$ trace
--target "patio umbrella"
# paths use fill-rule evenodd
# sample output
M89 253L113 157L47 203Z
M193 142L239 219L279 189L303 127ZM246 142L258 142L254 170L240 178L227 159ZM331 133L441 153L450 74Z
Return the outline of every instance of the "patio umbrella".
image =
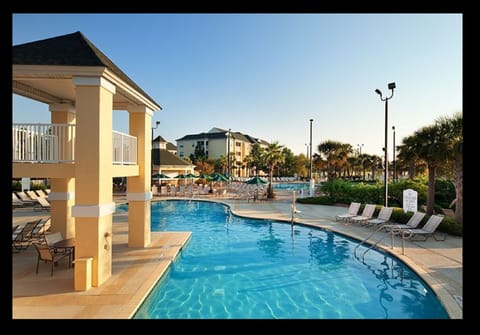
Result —
M210 175L210 179L211 181L220 182L225 182L229 179L222 174L216 173L218 174L214 174Z
M203 173L199 173L201 174L195 177L197 178L210 180L211 176L207 174Z
M246 184L255 185L261 185L268 184L268 181L266 181L257 176L255 176L245 182Z
M152 175L152 179L170 179L170 177L169 176L162 173L161 174L157 173Z
M269 182L262 179L258 176L255 176L245 182L246 184L253 185L257 185L257 192L256 190L257 195L256 195L258 198L259 186L260 185L268 184Z

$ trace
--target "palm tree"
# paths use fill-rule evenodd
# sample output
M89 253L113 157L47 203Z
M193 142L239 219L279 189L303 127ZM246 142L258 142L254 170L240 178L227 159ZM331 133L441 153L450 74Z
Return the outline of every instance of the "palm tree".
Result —
M455 218L457 222L463 224L463 117L461 113L455 113L451 118L445 117L438 119L437 121L440 128L445 145L448 149L449 159L453 160L454 179L456 195L455 212Z
M415 132L413 136L413 140L411 144L411 149L415 151L419 158L424 160L426 162L428 169L428 179L427 202L427 208L426 210L427 214L433 215L435 199L435 180L436 168L443 162L448 159L448 147L438 123L430 126L426 126Z
M284 156L282 152L283 146L279 145L278 140L268 145L264 150L263 158L268 168L269 172L269 183L267 193L267 198L274 198L273 185L273 172L276 165L283 162Z
M318 150L324 157L327 162L328 181L335 179L337 172L337 170L340 175L341 169L345 164L348 154L351 150L351 145L342 143L337 141L328 140L318 145Z
M413 135L403 138L401 145L397 146L398 153L397 158L400 164L399 165L405 164L409 166L408 173L409 179L413 180L415 177L417 171L416 170L417 165L420 159L416 150L416 139Z

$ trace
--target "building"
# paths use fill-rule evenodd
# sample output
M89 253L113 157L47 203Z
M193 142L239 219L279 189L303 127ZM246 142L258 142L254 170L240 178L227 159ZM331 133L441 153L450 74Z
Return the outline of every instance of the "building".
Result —
M51 114L51 124L36 124L33 118L29 124L12 124L12 164L13 178L41 177L50 178L51 191L50 195L52 231L61 232L64 238L75 237L74 290L83 290L102 285L112 274L112 213L116 212L113 200L112 181L113 177L127 177L127 198L129 202L128 223L128 246L146 248L150 243L151 158L152 128L152 115L162 108L80 32L12 46L12 87L14 93L46 104ZM112 130L113 110L127 110L129 115L129 134Z
M235 132L214 127L209 132L196 134L187 135L181 138L176 140L177 144L177 155L181 158L186 157L190 157L195 154L196 150L201 150L207 159L218 159L222 156L226 157L230 156L230 171L233 176L250 176L250 172L246 167L245 159L250 152L254 144L258 144L262 147L266 147L270 144L268 142L239 132Z
M176 155L177 150L176 146L171 143L166 141L163 137L157 136L153 142L152 157L152 174L164 174L172 178L173 178L180 174L187 174L191 173L194 174L195 165L190 162L185 160L181 158ZM173 180L169 182L173 182Z

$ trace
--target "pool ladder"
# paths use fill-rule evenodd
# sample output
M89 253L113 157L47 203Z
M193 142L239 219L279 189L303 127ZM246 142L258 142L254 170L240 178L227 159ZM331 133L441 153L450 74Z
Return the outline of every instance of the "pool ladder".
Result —
M367 241L383 228L383 224L382 224L375 230L363 240L357 244L357 245L354 249L353 254L355 258L357 258L357 254L356 253L358 248L365 243L367 243L371 245L361 254L362 260L363 262L365 258L365 254L373 248L374 248L389 235L387 234L382 234L382 236L375 243L367 242ZM392 237L391 242L392 246L391 247L393 250L394 246L394 241L393 234L391 234Z

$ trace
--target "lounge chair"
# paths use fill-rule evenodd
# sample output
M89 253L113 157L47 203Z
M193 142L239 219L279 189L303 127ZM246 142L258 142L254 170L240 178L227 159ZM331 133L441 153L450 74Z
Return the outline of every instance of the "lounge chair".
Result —
M355 216L351 218L350 218L349 222L354 223L358 223L363 224L363 225L367 223L367 221L371 219L375 210L376 205L374 204L366 204L360 216Z
M382 228L384 228L386 232L393 230L399 232L403 230L404 229L413 229L417 228L417 227L423 219L427 213L416 211L410 218L406 224L393 224L383 225Z
M39 197L35 200L39 203L33 208L36 210L49 210L51 209L51 205L50 204L46 198L41 198Z
M16 194L18 197L24 204L29 205L34 205L37 201L35 199L29 198L25 192L21 191L20 192L16 192Z
M347 221L351 218L358 215L358 212L361 204L357 202L351 202L347 213L343 214L336 215L335 219L337 220L335 221Z
M35 228L42 220L42 219L32 221L28 222L22 227L18 227L15 231L12 232L12 247L18 250L27 249L32 242L32 232Z
M41 220L35 227L32 231L31 236L32 239L34 239L43 241L46 233L50 228L51 226L51 218L49 217Z
M393 207L387 207L383 206L380 211L377 217L369 220L366 223L366 225L372 225L377 226L383 224L384 224L389 221L393 211Z
M435 236L435 232L437 228L442 221L444 217L443 215L432 215L421 229L406 229L402 231L402 238L405 239L414 240L416 236L421 236L423 241L426 241L431 235L437 241L444 241L446 238L446 234L444 234L443 238L439 239Z
M24 205L23 201L16 196L14 192L12 192L12 207L14 208L19 207L23 207Z
M51 276L53 276L54 265L61 259L67 257L68 257L68 266L70 269L71 259L71 253L56 253L47 245L46 244L34 243L38 255L37 260L36 274L38 274L38 272L40 260L42 260L46 262L51 262Z

